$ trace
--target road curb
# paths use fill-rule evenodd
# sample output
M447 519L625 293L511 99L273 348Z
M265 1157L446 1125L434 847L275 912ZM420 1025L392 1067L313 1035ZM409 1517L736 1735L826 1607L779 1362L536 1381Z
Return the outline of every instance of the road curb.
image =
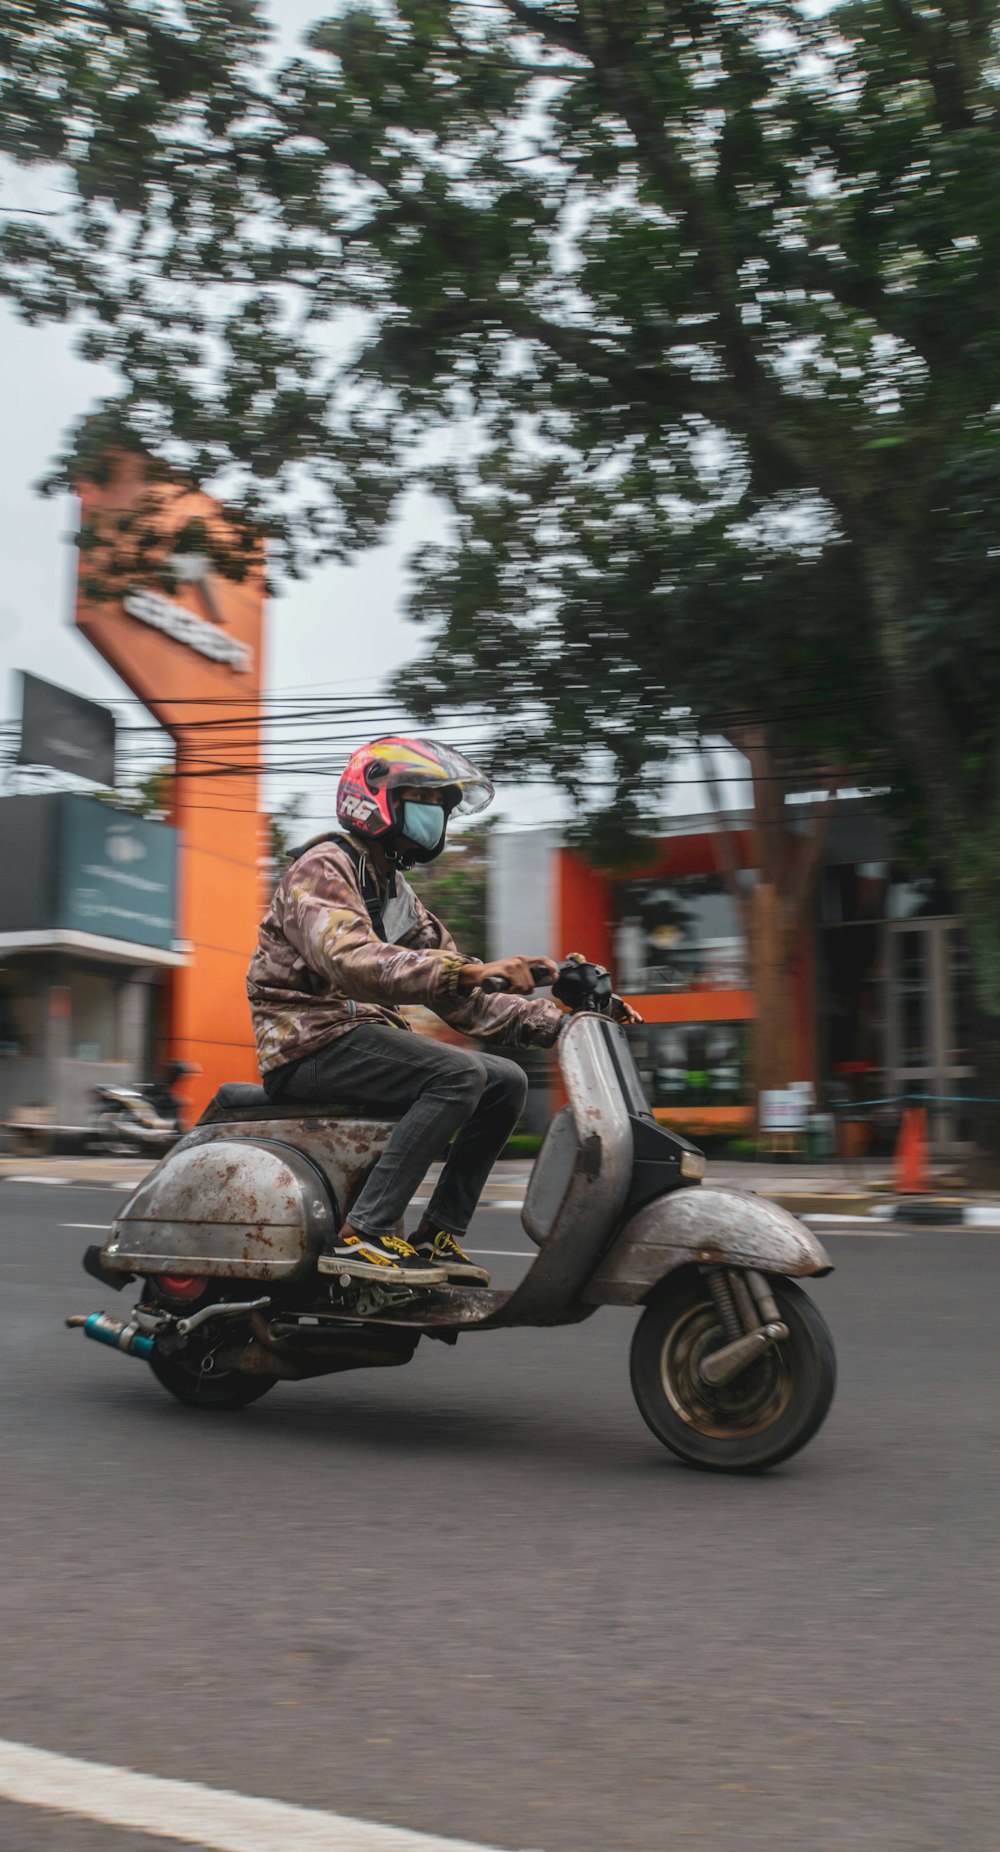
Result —
M780 1207L799 1217L833 1215L889 1222L902 1222L911 1226L992 1228L1000 1231L1000 1200L970 1200L958 1197L888 1199L884 1196L853 1193L826 1193L762 1192Z
M776 1190L757 1192L798 1218L809 1214L834 1213L862 1217L878 1213L884 1214L884 1200L866 1192L801 1192Z
M1000 1201L970 1201L959 1199L918 1199L910 1202L896 1201L891 1206L891 1211L884 1219L896 1221L905 1221L915 1226L989 1228L1000 1230Z

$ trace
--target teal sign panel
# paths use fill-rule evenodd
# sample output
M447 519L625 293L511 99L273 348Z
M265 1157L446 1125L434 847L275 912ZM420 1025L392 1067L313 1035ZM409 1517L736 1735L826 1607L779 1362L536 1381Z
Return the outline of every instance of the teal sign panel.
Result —
M64 928L170 950L176 937L177 833L171 826L130 815L92 799L65 794L60 799L57 925Z

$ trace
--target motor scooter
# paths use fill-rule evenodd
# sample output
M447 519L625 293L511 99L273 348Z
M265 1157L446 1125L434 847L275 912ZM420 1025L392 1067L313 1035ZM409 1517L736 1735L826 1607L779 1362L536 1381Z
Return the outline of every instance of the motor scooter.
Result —
M180 1102L174 1090L182 1079L201 1072L196 1064L175 1060L168 1064L159 1080L118 1086L103 1086L93 1089L92 1135L108 1155L140 1155L167 1151L180 1137Z
M279 1384L352 1369L404 1365L424 1337L445 1342L516 1326L548 1327L582 1322L606 1305L641 1308L631 1348L631 1386L639 1411L657 1439L691 1466L726 1472L758 1471L791 1457L816 1433L833 1399L836 1365L829 1331L814 1302L795 1282L831 1272L831 1262L810 1230L761 1196L704 1182L705 1158L691 1143L654 1120L623 1028L607 1015L611 983L577 963L574 1007L557 1039L558 1057L567 1103L551 1122L528 1183L521 1221L539 1253L513 1291L363 1280L325 1249L391 1134L393 1124L361 1116L348 1104L280 1105L256 1085L222 1085L197 1124L141 1183L119 1212L104 1246L86 1250L85 1271L111 1289L141 1282L139 1299L128 1319L97 1312L68 1319L93 1339L146 1359L161 1384L183 1403L202 1409L242 1409Z

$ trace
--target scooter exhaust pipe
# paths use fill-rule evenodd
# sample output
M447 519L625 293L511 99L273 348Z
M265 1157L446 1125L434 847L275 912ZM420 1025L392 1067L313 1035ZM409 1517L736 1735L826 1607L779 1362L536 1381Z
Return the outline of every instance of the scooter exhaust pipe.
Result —
M85 1336L95 1341L147 1360L151 1357L154 1347L154 1338L141 1332L137 1326L112 1317L104 1313L93 1313L89 1315L79 1315L67 1318L66 1323L68 1327L82 1327Z
M700 1374L704 1382L711 1387L720 1387L729 1383L773 1342L781 1341L789 1335L787 1326L781 1321L767 1324L749 1333L707 1356L700 1364Z

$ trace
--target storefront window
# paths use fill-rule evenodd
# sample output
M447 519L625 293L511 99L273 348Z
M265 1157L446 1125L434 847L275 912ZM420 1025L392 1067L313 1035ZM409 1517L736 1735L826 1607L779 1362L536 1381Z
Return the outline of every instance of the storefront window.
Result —
M719 876L699 875L664 879L620 883L617 892L617 919L614 944L615 978L621 991L639 994L712 989L744 989L748 984L746 949L737 909Z
M743 1105L747 1098L748 1023L742 1022L648 1024L630 1033L630 1042L652 1107L677 1108L728 1107Z
M0 1060L23 1056L33 1056L41 1053L41 995L40 980L36 974L13 967L0 969Z

